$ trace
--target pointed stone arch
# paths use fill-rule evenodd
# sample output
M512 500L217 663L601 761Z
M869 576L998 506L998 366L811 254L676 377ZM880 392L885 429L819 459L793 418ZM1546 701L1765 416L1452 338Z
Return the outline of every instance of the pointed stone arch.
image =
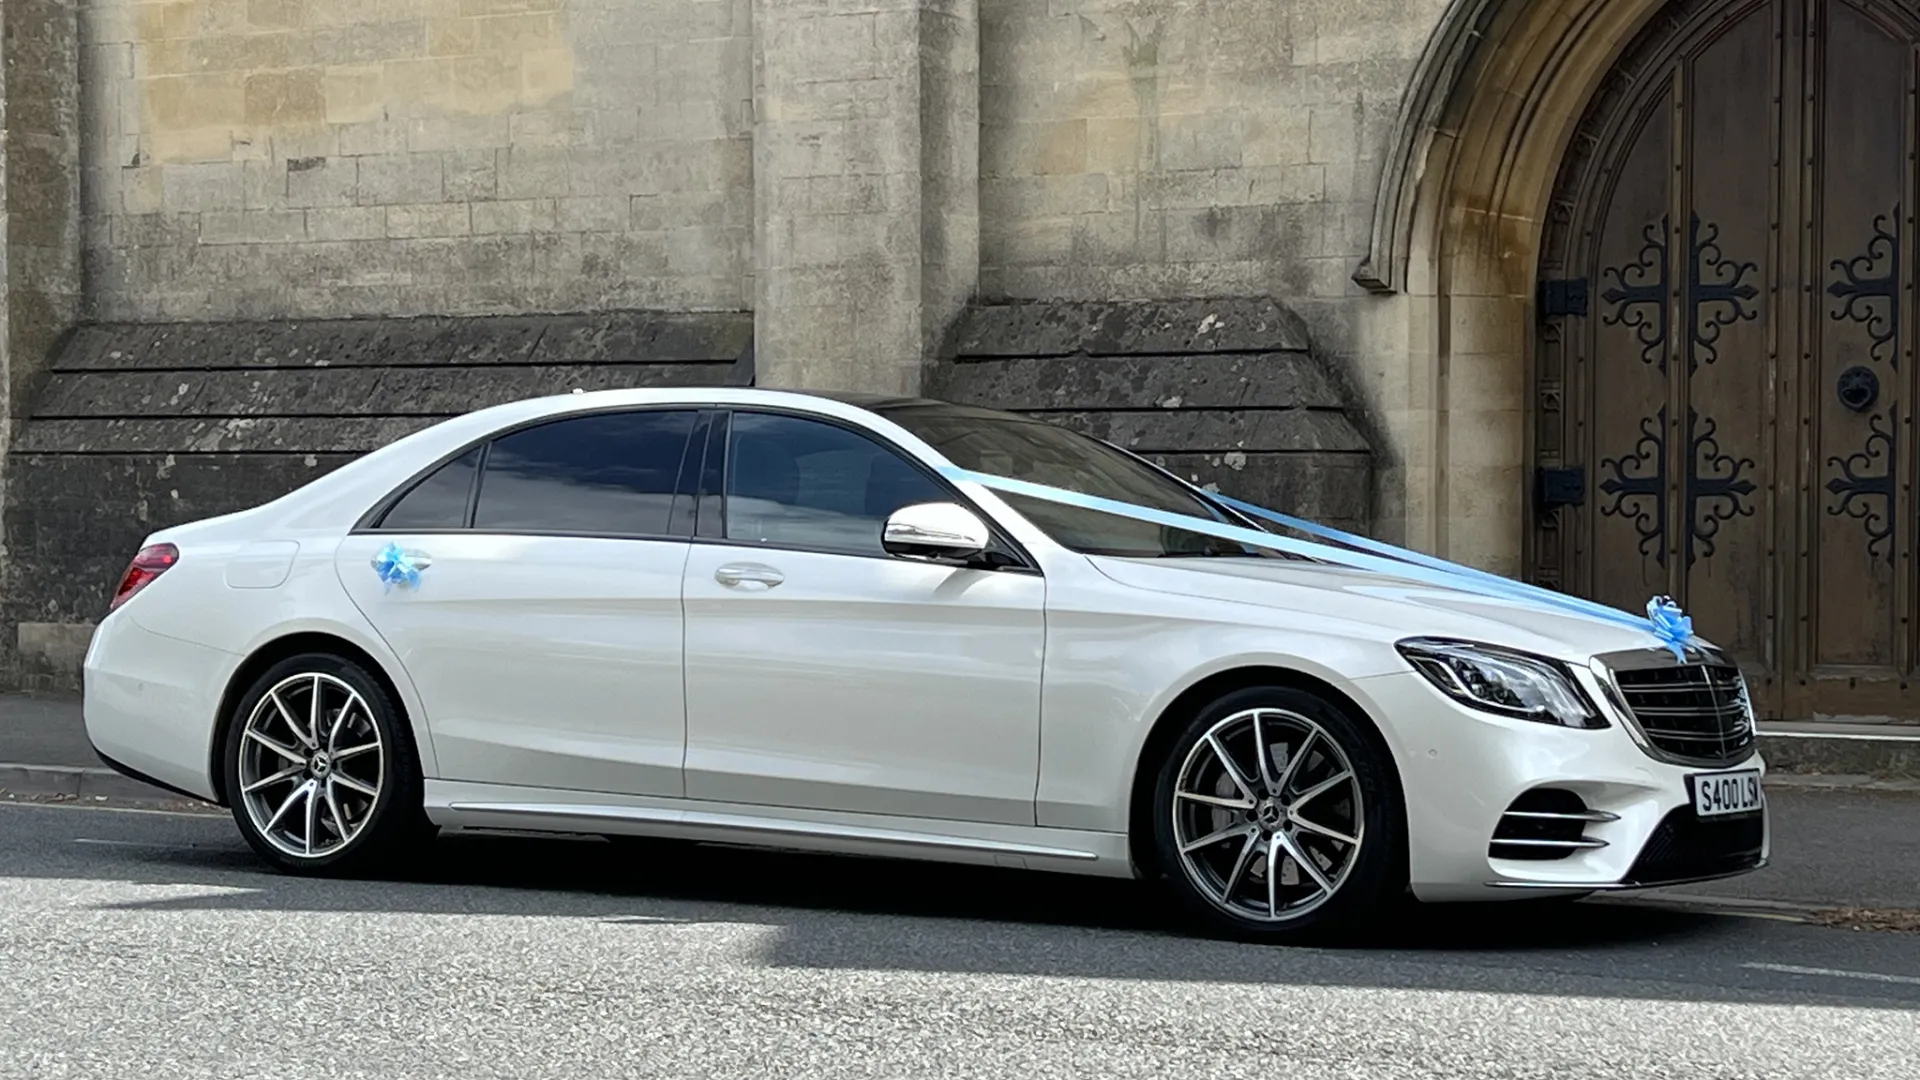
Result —
M1401 292L1408 288L1409 265L1422 246L1415 237L1447 202L1476 194L1487 197L1484 211L1521 211L1543 205L1566 143L1585 103L1628 43L1666 4L1667 0L1449 0L1412 74L1390 136L1375 204L1367 254L1352 277L1374 292Z
M1667 0L1449 0L1410 81L1384 158L1367 254L1352 277L1381 300L1369 347L1385 355L1405 346L1404 399L1382 403L1401 418L1398 464L1382 476L1381 526L1410 545L1506 573L1520 573L1526 505L1527 384L1538 260L1556 178L1584 111L1625 49L1664 8Z

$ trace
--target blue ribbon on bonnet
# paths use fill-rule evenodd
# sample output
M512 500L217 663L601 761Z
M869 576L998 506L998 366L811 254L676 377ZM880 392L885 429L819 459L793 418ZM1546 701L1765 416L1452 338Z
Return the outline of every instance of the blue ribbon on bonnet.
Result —
M1693 636L1692 621L1670 597L1657 596L1649 600L1647 607L1647 616L1654 629L1655 634L1662 639L1678 660L1685 661L1684 648Z
M1531 585L1349 533L1209 492L1208 496L1240 512L1317 537L1321 542L1305 541L1188 515L1158 510L987 473L949 467L940 471L950 480L1088 510L1105 513L1342 566L1385 574L1446 589L1571 611L1650 634L1683 661L1685 647L1693 641L1691 621L1669 597L1651 599L1644 617L1591 601Z
M417 589L421 576L420 569L397 543L389 543L375 557L372 565L388 591L398 584Z

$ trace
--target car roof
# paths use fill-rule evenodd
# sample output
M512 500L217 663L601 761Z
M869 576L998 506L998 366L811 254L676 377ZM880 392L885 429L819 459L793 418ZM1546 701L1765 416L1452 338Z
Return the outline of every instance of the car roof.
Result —
M624 388L579 392L534 399L547 405L536 410L538 415L558 414L581 409L646 404L705 403L723 406L794 403L797 398L837 404L884 417L904 411L929 410L959 415L988 416L1017 421L1029 418L995 409L922 397L821 389L797 389L762 387L733 387L716 385L664 388Z

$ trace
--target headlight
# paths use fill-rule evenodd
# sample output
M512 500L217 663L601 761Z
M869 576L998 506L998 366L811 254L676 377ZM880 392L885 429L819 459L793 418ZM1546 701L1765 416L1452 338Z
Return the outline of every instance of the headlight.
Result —
M1435 639L1409 639L1396 645L1412 666L1445 694L1469 707L1486 712L1572 728L1595 729L1609 726L1571 677L1567 668L1550 659L1490 647Z

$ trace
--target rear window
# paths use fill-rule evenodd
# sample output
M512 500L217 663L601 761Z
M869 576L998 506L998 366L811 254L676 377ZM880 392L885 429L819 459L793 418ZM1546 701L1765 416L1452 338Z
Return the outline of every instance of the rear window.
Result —
M380 525L381 529L405 531L457 529L465 527L475 474L481 457L481 449L476 447L438 469L418 484L387 512Z
M487 455L473 521L475 530L542 532L627 536L667 535L675 488L697 414L695 410L649 410L575 417L519 431L496 440Z

